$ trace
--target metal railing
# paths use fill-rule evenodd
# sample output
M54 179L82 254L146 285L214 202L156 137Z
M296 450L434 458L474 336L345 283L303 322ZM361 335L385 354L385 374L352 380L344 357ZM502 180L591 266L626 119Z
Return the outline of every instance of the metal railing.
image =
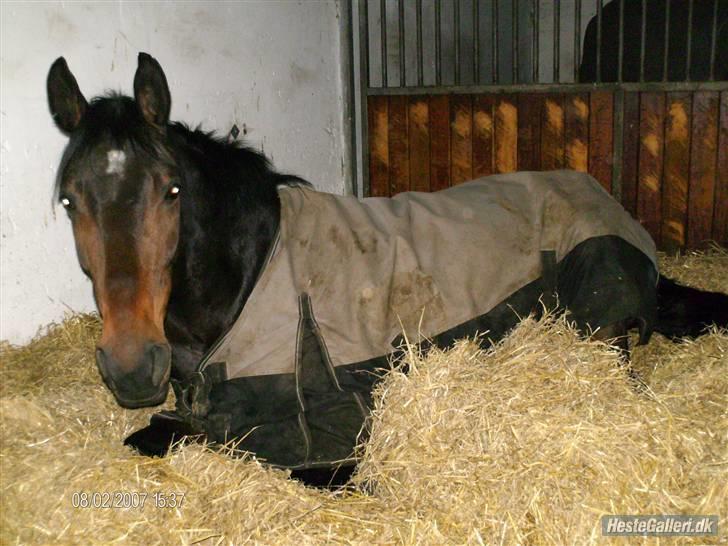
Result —
M590 46L596 66L594 76L588 82L688 82L694 80L695 44L705 45L707 35L709 47L701 47L701 65L709 64L709 71L700 82L716 81L716 63L725 61L715 53L728 42L728 2L723 0L523 0L357 0L362 65L367 70L359 73L364 85L369 90L412 88L489 86L496 85L549 84L579 83L583 48ZM662 58L660 78L645 72L646 61L653 66L657 49ZM625 77L624 68L634 66L634 52L639 45L639 77ZM672 78L674 58L683 57L684 77ZM604 74L604 58L618 58L616 74ZM624 62L626 45L630 45L628 63Z

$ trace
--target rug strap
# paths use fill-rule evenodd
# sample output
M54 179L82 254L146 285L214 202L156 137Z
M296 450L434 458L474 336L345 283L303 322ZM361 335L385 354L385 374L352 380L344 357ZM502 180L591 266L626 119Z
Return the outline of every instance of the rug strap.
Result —
M543 304L547 310L552 310L557 306L558 272L556 258L556 252L553 250L541 250L542 279L543 291L542 300Z
M185 382L172 379L171 383L176 397L176 410L179 415L190 422L204 420L210 411L209 395L214 385L226 380L226 367L224 362L213 362L206 365L205 370L193 372Z

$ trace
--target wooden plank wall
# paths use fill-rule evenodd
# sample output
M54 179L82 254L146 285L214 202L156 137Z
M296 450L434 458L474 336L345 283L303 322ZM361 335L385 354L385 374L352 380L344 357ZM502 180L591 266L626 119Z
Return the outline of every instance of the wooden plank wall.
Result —
M370 196L390 196L403 191L435 191L481 176L519 170L543 170L567 168L591 173L610 193L612 189L615 106L614 96L609 90L586 93L542 93L408 96L370 96L368 100L369 168ZM711 240L728 247L728 92L698 91L677 93L649 92L625 92L623 109L621 203L644 225L662 249L704 248Z

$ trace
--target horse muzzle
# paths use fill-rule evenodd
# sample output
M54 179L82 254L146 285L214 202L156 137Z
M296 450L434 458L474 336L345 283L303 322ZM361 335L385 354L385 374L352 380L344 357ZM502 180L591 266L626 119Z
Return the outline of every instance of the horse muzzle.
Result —
M103 380L112 392L120 406L131 409L152 406L160 404L165 400L168 392L171 367L171 351L169 345L158 343L146 343L136 365L131 371L127 371L114 357L112 351L98 347L96 353L96 363Z

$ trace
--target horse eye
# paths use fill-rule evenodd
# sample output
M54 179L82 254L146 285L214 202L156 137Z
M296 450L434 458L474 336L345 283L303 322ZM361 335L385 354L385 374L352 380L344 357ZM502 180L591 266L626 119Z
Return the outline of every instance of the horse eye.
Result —
M60 198L60 202L65 209L69 210L73 210L74 207L72 202L70 198L66 196L61 196Z
M181 186L178 184L174 183L169 186L169 187L167 191L166 198L166 199L171 200L173 200L177 198L181 190Z

